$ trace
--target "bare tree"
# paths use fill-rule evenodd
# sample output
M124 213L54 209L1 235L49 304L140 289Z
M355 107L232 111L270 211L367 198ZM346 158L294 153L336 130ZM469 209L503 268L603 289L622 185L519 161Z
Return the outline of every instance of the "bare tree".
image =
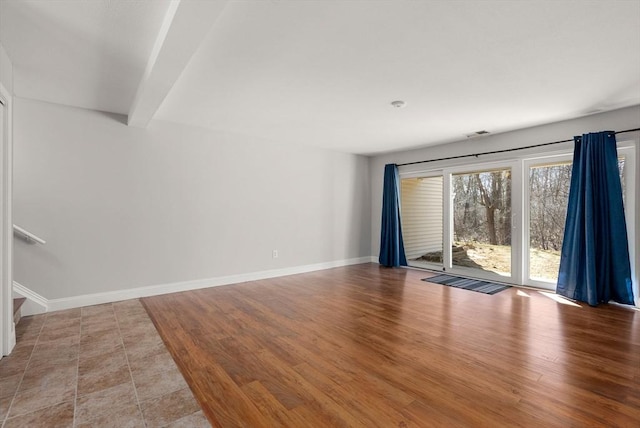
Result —
M548 251L552 250L559 251L562 244L571 173L571 164L559 164L531 168L529 174L529 191L530 195L529 206L530 222L529 226L531 247Z
M509 170L494 171L455 175L453 177L453 189L455 194L454 203L454 236L459 241L475 241L488 243L496 245L509 245L511 236L511 176Z

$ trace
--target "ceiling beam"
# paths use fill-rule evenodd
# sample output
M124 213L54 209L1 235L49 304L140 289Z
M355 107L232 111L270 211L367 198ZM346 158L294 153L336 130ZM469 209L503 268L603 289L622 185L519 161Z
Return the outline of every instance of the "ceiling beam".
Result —
M128 125L136 127L146 127L153 117L172 88L207 34L211 29L222 12L229 0L202 1L198 0L172 0L169 6L146 67L144 74L138 87L128 115Z

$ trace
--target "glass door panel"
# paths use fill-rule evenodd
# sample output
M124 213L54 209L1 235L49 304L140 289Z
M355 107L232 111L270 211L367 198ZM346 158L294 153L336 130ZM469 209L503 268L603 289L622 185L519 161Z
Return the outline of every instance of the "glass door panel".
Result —
M452 174L451 188L453 199L453 223L452 266L474 269L504 276L511 276L511 233L512 229L511 198L511 168Z
M407 178L401 180L401 201L403 238L408 265L416 267L427 267L442 266L443 260L443 176L438 176L429 177Z
M548 164L536 165L529 167L529 279L536 281L556 283L557 279L567 208L572 166L571 161Z

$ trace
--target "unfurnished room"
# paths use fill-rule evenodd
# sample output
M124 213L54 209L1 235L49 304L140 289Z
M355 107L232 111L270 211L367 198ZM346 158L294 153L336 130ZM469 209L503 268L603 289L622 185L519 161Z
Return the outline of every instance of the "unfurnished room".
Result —
M0 0L0 427L18 427L630 427L640 424L640 0Z

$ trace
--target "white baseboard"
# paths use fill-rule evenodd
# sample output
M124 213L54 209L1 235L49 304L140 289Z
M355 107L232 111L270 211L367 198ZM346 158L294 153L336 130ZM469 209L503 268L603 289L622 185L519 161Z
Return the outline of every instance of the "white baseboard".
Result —
M35 293L16 283L21 289L25 290L38 298L37 302L43 306L46 311L54 311L114 302L131 299L199 289L278 277L310 272L344 266L374 262L377 263L377 258L368 256L363 257L278 269L204 279L163 284L120 290L55 299L47 299ZM31 297L16 290L29 300Z
M13 280L13 292L27 299L21 307L21 315L26 316L44 313L48 311L48 300L42 296L25 287L17 282Z

